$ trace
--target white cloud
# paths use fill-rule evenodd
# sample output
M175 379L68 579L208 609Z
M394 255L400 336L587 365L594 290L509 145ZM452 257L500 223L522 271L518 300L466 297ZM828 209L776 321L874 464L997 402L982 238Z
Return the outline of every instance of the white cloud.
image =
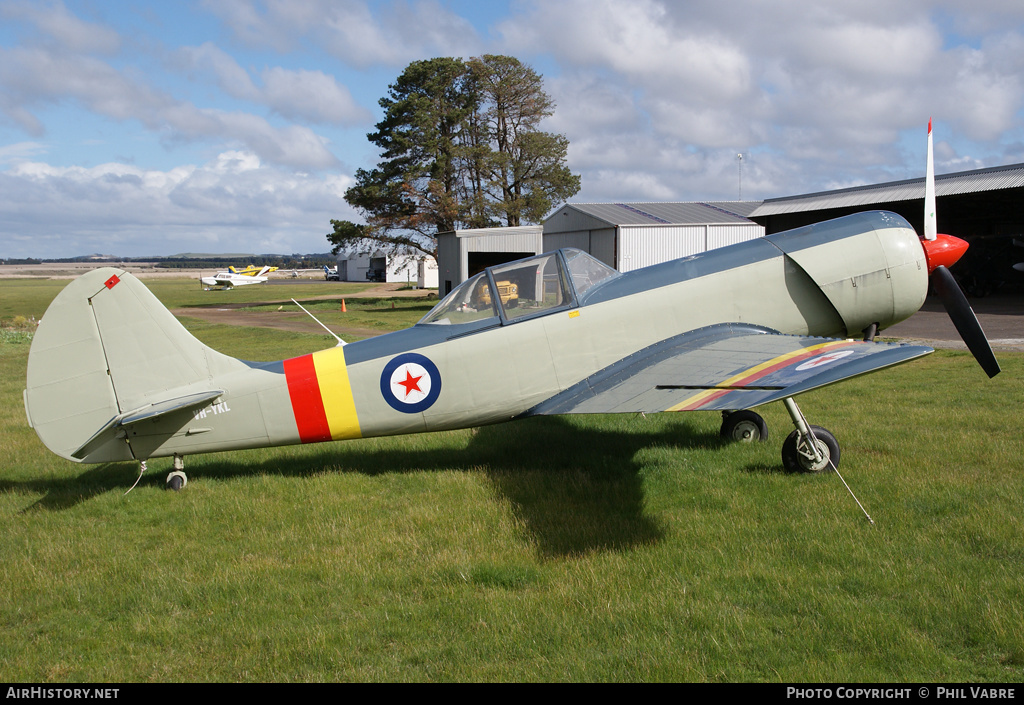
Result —
M153 127L166 127L171 130L173 138L188 141L206 137L215 138L226 144L237 144L253 151L263 159L278 164L299 168L322 169L335 167L340 164L327 147L326 140L307 127L294 125L276 128L263 118L249 113L231 112L198 108L190 103L179 103L165 109L158 115L146 116L145 122Z
M41 32L46 41L52 41L70 51L77 52L96 52L106 54L114 53L121 46L120 38L116 31L104 25L85 21L70 13L60 0L53 2L37 2L17 1L0 4L0 15L17 20L27 20Z
M184 47L176 51L173 63L195 76L208 73L212 75L220 89L233 97L263 105L283 117L313 123L352 126L373 122L370 111L357 104L347 88L337 82L335 78L320 71L303 69L293 70L277 67L263 69L260 76L262 85L257 85L246 71L228 54L208 41L199 47Z
M672 22L663 4L649 0L625 3L614 0L578 0L574 2L536 3L531 11L502 23L499 28L510 50L550 51L565 64L606 70L619 79L647 90L689 95L691 100L715 104L747 95L752 87L750 59L736 43L720 34L689 30Z
M9 164L16 164L30 159L46 152L48 147L42 143L29 141L0 146L0 165Z
M344 176L303 174L264 164L251 152L229 151L200 166L185 165L165 171L141 169L132 165L109 163L90 168L53 166L44 162L21 162L0 173L0 237L7 257L58 257L96 252L135 256L193 251L212 252L313 252L330 250L325 236L332 218L356 218L342 198L352 179Z
M692 186L694 190L677 190L675 199L714 197L730 169L711 167L731 153L762 153L760 166L751 164L751 187L743 192L754 198L817 190L830 180L869 182L874 177L905 178L919 170L918 155L899 146L904 136L935 117L968 139L992 144L1010 134L1020 135L1024 102L1024 9L1004 3L981 2L983 10L1001 13L1008 21L995 33L990 27L974 47L942 34L946 23L959 28L962 17L975 11L950 1L938 12L934 3L912 0L894 5L880 0L811 4L789 0L777 2L679 3L657 1L569 0L557 3L526 1L498 26L504 51L518 56L551 55L564 74L547 85L560 107L549 123L577 146L584 139L588 147L570 152L586 160L570 165L583 170L583 199L612 182L613 169L621 169L623 185L637 182L632 173L645 169L659 176L659 185ZM664 170L648 150L634 150L631 162L618 147L623 129L638 132L670 154L701 157L707 177L703 184ZM992 156L1021 151L996 148Z
M278 52L287 52L294 48L300 35L316 22L315 3L298 1L257 3L250 0L204 0L203 4L209 12L219 17L230 30L245 44L262 47L268 47Z
M137 120L151 130L162 133L170 140L190 141L208 139L240 144L254 151L267 161L304 168L322 169L339 165L324 140L307 127L292 125L276 128L264 118L248 113L223 111L198 107L130 77L103 61L87 56L66 54L42 48L17 48L0 52L0 83L9 99L1 99L0 106L11 120L23 126L36 136L43 134L39 122L33 115L22 113L30 106L55 105L67 100L74 100L92 112L120 121Z
M299 70L295 71L275 67L262 72L266 104L276 112L286 117L320 123L329 123L350 126L372 122L372 114L357 104L345 87L338 84L333 78L319 71Z
M211 42L206 42L199 46L187 46L178 48L173 54L171 61L173 66L188 72L194 76L202 76L206 74L212 74L219 88L229 95L246 100L258 99L259 92L247 71L239 65L234 58Z
M468 56L479 53L483 45L473 25L435 0L395 1L369 4L361 0L235 0L223 2L208 1L203 4L209 11L218 16L238 39L249 46L272 49L283 54L311 42L321 50L357 67L381 65L400 66L415 60L437 56Z
M6 98L2 103L3 109L19 108L27 112L29 108L58 103L63 100L76 100L90 110L117 119L124 119L157 111L171 102L167 97L142 85L132 82L105 62L91 57L71 54L43 47L22 47L6 50L0 49L0 85ZM17 120L14 113L7 113Z

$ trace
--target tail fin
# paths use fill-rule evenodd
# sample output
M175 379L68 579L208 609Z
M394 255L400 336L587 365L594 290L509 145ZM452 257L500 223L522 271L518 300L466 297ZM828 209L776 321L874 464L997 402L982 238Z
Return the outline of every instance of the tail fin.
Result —
M246 364L211 350L187 332L168 310L135 277L121 270L103 267L74 280L52 302L38 328L29 354L25 404L30 423L48 449L69 460L91 462L132 460L132 448L117 435L120 425L181 409L205 405L218 396L214 376L246 368Z

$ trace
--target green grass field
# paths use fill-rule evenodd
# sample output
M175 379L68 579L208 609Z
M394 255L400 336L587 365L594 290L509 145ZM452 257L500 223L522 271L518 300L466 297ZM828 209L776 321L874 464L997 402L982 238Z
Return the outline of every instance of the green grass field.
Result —
M21 395L29 345L24 336L10 335L0 341L0 628L0 677L8 682L283 681L536 681L1019 682L1024 674L1024 442L1019 431L1024 354L1002 353L1003 374L989 381L966 354L940 351L926 359L800 397L805 415L834 432L843 446L842 473L877 523L871 526L835 475L783 474L778 450L791 425L781 404L763 409L772 436L765 445L724 445L718 437L719 415L711 413L543 418L481 429L185 458L190 483L180 494L162 490L170 460L155 460L136 488L137 464L76 465L49 454L26 425ZM325 346L324 337L189 322L196 335L217 349L251 359L291 356ZM0 318L40 316L60 285L1 283ZM188 305L188 294L168 284L153 288L172 306Z

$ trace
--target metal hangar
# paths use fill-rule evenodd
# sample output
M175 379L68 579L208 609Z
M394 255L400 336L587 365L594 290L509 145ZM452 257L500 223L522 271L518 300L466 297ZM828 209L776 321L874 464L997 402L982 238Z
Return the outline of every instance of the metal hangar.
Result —
M764 227L746 217L760 202L741 202L631 203L565 204L545 220L543 230L543 250L549 251L564 247L574 247L585 251L621 272L626 272L653 264L760 237L765 234Z
M542 235L544 226L538 225L516 227L499 227L459 230L437 233L437 248L439 295L444 296L461 283L488 267L542 253L544 245Z
M1019 266L1024 260L1024 213L1019 206L1024 200L1024 163L935 176L938 230L965 239L971 245L954 273L965 292L972 296L982 296L999 291L1024 291L1024 274ZM749 217L763 226L767 235L861 211L884 210L900 213L920 233L923 228L923 208L925 181L924 177L913 179L766 200L751 211Z

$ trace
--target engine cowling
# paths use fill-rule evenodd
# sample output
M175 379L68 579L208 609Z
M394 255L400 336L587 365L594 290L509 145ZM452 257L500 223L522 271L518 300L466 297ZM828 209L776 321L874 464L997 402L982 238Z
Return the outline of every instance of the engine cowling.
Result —
M908 318L923 305L928 289L928 268L924 252L917 234L905 219L891 212L877 211L862 213L777 234L768 238L814 281L842 319L848 337L857 337L873 322L883 329Z

